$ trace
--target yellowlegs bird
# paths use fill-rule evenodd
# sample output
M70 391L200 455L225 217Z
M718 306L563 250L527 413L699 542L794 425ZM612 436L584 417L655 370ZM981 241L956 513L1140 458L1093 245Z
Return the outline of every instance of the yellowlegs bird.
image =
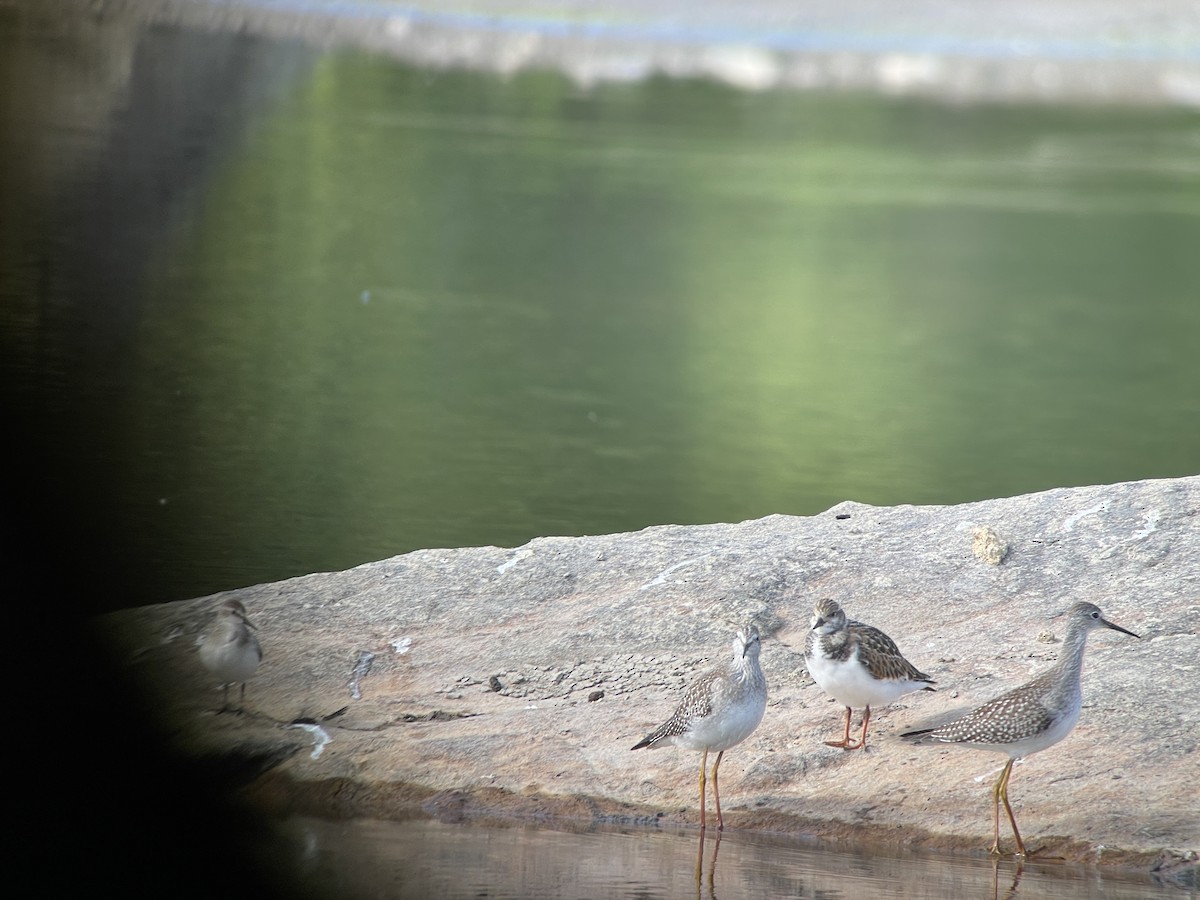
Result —
M630 749L652 748L670 744L686 749L702 751L699 776L700 794L700 828L706 828L705 807L706 765L709 751L718 753L711 775L719 829L723 829L718 780L718 770L724 752L747 738L761 722L766 706L767 684L759 662L760 636L756 626L750 625L738 631L733 644L733 655L729 664L709 670L692 683L670 718Z
M240 601L231 598L224 601L219 608L215 622L211 630L200 645L199 654L203 665L219 679L224 688L224 702L221 712L229 708L228 701L229 684L241 683L241 704L244 705L245 683L255 673L262 659L261 645L253 632L254 624L248 619L244 605Z
M1081 674L1087 635L1093 628L1104 627L1138 638L1136 634L1103 618L1101 610L1091 603L1078 602L1067 611L1067 628L1062 654L1057 663L1031 681L988 702L959 718L939 727L905 732L901 737L937 741L1006 754L1010 757L993 788L994 814L994 842L990 852L999 855L999 806L1003 800L1020 856L1027 856L1007 794L1008 785L1014 761L1045 749L1062 740L1076 724L1082 707Z
M917 669L903 657L894 641L879 629L848 618L837 602L828 598L817 601L806 640L805 657L808 670L819 687L846 707L844 735L842 741L826 741L826 745L848 749L865 749L872 705L888 703L907 693L917 690L935 691L933 679ZM852 710L855 706L865 708L861 736L857 744L850 740Z

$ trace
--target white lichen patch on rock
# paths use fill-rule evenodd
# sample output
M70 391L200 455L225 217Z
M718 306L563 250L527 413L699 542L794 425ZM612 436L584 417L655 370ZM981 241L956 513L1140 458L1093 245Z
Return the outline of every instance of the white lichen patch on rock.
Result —
M972 553L982 561L992 565L998 565L1003 562L1009 551L1009 546L994 529L986 526L981 526L974 529L972 543Z

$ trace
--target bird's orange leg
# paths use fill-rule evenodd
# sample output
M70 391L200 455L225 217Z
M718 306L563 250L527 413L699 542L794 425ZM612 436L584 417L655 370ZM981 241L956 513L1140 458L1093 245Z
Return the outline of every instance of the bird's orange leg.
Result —
M828 746L846 749L857 749L858 745L854 744L850 738L850 732L852 711L850 707L846 707L844 734L842 741L829 741L823 742Z
M860 740L856 748L847 748L850 749L860 749L865 750L866 744L866 737L871 714L870 708L868 705L865 709Z

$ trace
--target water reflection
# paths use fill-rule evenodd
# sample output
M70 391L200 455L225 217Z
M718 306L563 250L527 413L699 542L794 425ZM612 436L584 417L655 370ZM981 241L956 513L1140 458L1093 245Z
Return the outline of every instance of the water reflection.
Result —
M717 862L723 830L719 830L715 833L707 875L705 880L704 860L706 845L706 838L705 829L701 828L699 835L696 874L696 892L698 898L702 896L715 900L716 895L714 883ZM706 892L702 894L702 881Z
M1007 871L1001 876L1001 865L1002 861L998 856L992 859L993 873L993 900L1000 900L1002 895L1005 900L1017 896L1020 883L1024 870L1025 859L1017 857L1011 869L1011 882ZM1001 886L1002 882L1008 885L1001 895Z
M891 852L864 854L824 848L803 839L729 832L723 834L582 825L576 831L523 825L457 825L429 821L336 823L299 819L288 826L294 846L303 847L303 879L317 891L337 892L340 896L540 898L700 898L718 900L747 897L774 898L991 898L1088 897L1156 898L1189 896L1185 889L1157 884L1147 878L1047 862Z

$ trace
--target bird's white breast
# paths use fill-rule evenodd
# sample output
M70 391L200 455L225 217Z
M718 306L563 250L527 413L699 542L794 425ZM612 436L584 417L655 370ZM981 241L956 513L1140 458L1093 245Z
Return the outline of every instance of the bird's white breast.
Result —
M821 640L814 640L811 654L805 658L810 673L818 686L844 706L858 708L890 702L905 694L926 685L906 679L890 679L882 680L874 678L859 661L859 647L855 648L844 660L836 660L826 656Z
M672 738L672 743L684 749L697 750L724 751L742 742L756 729L763 717L766 705L765 694L760 701L737 703L725 709L722 715L706 717L695 721L688 733Z

